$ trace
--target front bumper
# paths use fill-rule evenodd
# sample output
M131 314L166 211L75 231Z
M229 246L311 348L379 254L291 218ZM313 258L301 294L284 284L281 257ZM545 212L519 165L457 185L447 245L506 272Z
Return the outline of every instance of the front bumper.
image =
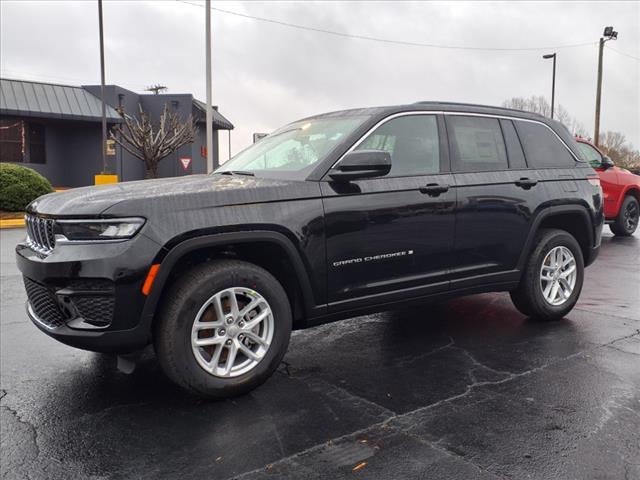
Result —
M33 323L46 334L66 344L82 349L104 352L123 353L142 348L150 342L151 317L143 315L146 298L140 291L150 265L160 249L159 245L140 233L131 240L114 243L90 243L57 245L50 255L44 256L34 251L23 242L16 246L17 265L24 277L28 295L27 312Z

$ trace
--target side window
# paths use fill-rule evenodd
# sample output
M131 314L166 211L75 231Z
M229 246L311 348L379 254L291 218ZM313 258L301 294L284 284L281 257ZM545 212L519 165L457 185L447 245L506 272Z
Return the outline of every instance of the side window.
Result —
M511 120L505 120L501 119L500 122L504 136L506 145L509 163L509 167L513 169L522 169L527 167L521 144Z
M411 115L395 118L385 123L372 132L355 150L373 149L386 151L390 153L392 160L392 168L388 176L407 176L440 173L440 157L438 129L435 115Z
M532 168L561 167L574 166L576 161L564 145L552 131L547 127L537 123L521 121L516 121L515 124L521 141L523 146L528 165Z
M505 144L499 122L495 118L455 116L447 116L447 125L451 148L454 171L463 172L471 172L497 170L503 170L508 168Z
M597 167L601 165L602 161L602 157L600 153L595 148L588 144L580 142L576 142L578 146L580 151L584 157L592 166Z

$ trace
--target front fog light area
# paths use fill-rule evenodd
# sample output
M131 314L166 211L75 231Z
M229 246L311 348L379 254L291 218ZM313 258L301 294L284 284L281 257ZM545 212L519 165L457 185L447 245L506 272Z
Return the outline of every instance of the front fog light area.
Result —
M112 240L126 239L131 238L140 230L144 223L144 219L140 218L127 218L125 219L93 220L57 220L57 226L58 234L62 235L67 241L89 241Z

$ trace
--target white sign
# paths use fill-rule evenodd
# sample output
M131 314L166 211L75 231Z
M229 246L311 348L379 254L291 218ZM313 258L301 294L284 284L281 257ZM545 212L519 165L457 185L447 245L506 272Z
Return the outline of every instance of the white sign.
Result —
M187 172L192 160L191 157L180 157L179 160L184 170Z

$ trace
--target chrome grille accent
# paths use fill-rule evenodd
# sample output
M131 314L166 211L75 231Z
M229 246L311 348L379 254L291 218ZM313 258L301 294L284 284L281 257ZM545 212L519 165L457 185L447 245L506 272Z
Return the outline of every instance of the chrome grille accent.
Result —
M25 217L25 221L27 232L27 237L26 242L29 247L38 253L46 255L50 254L55 246L55 233L54 229L55 221L51 219L47 219L27 214Z

